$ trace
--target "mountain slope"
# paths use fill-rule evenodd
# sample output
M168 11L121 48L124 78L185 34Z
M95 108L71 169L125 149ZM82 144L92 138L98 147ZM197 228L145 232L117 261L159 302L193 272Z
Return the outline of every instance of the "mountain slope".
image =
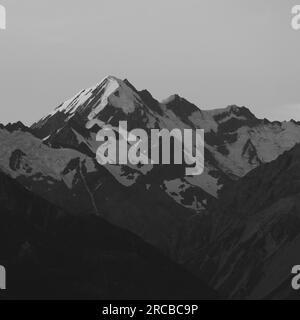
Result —
M243 298L254 299L286 299L292 296L295 298L295 293L291 287L291 271L293 266L299 264L300 258L300 201L300 146L298 145L291 150L285 153L273 162L261 166L227 188L223 190L217 209L211 209L215 218L214 227L210 235L210 241L197 252L189 262L191 269L195 270L197 265L199 274L205 274L211 285L225 296L237 299Z
M193 211L185 209L165 193L160 186L161 177L150 176L151 185L146 182L139 182L129 187L118 182L105 167L99 165L96 160L74 149L62 148L52 148L44 144L42 140L35 137L30 133L19 130L10 132L5 129L0 129L0 168L11 177L17 180L28 189L75 215L81 215L91 214L99 216L140 236L148 242L156 246L169 256L176 260L179 237L186 223L193 215ZM197 189L192 191L196 193ZM189 198L184 200L188 202ZM190 201L194 201L193 197Z
M61 209L34 195L0 172L0 264L6 266L8 272L7 287L4 298L56 298L63 299L67 298L118 299L140 299L144 298L155 299L182 299L191 298L195 299L216 298L215 293L195 278L160 254L153 248L130 233L114 227L98 217L87 215L79 218L66 213Z

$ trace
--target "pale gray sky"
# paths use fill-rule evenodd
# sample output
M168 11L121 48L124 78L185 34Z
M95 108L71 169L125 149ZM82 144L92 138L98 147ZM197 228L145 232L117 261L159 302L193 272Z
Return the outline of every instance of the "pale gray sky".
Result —
M0 33L0 122L21 120L28 124L46 114L61 102L79 91L96 83L109 74L128 79L139 89L147 88L157 99L163 99L174 93L178 93L202 108L223 107L230 104L246 105L259 116L274 119L300 119L300 31L294 31L291 27L291 8L298 0L130 0L21 0L0 0L7 10L7 30Z

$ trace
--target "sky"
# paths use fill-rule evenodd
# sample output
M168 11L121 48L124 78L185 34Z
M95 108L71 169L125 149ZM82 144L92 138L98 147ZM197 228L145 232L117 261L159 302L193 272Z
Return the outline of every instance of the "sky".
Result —
M0 30L0 122L5 123L20 120L28 125L47 114L63 101L85 88L99 82L107 75L113 75L119 78L128 78L137 89L147 88L155 98L162 100L175 93L179 94L203 109L219 108L233 104L249 107L258 117L273 120L300 120L300 32L291 28L291 10L298 0L116 0L112 1L92 0L0 0L0 4L7 8L7 30Z

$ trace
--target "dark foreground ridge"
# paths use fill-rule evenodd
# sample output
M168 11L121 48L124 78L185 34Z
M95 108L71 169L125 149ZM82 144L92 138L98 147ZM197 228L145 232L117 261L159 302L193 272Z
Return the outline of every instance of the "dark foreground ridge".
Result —
M0 172L0 264L7 268L7 290L2 298L7 299L214 299L218 296L204 284L134 235L129 232L113 226L98 217L89 215L78 217L69 214L25 189L18 183Z

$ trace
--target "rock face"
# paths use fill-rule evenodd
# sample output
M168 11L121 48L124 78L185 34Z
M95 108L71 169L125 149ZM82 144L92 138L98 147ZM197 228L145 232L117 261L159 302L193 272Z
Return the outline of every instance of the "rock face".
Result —
M100 128L99 123L108 124L117 128L119 121L127 121L129 130L136 128L148 130L156 128L163 129L205 129L206 164L204 173L199 177L186 178L182 173L172 174L172 176L163 176L163 181L172 182L173 190L169 190L180 197L181 193L178 185L183 184L198 187L208 194L217 197L219 189L230 180L241 177L261 164L272 161L285 151L290 149L300 141L300 125L294 121L280 123L257 119L247 108L234 106L215 110L202 110L178 95L174 95L162 102L155 100L147 90L139 91L127 80L122 80L109 76L94 87L84 90L62 104L50 114L33 125L31 129L35 135L42 139L49 145L53 147L65 147L75 149L94 158L98 145L96 141L96 134ZM142 176L146 176L152 171L153 167L138 170L137 167L129 169L125 166L107 168L121 184L128 186L133 184ZM197 211L197 206L190 202L188 207ZM196 200L201 203L209 197L204 196ZM92 120L98 120L97 124L91 125ZM206 207L203 203L202 209ZM182 202L182 206L187 206Z
M178 95L174 95L159 103L147 90L138 91L129 81L110 76L91 88L82 91L56 108L53 112L28 128L21 123L0 126L0 169L32 192L71 213L74 219L82 219L87 215L102 219L132 232L159 249L166 255L186 267L201 278L205 278L226 297L234 298L271 297L283 294L275 285L276 281L262 279L267 265L265 260L270 260L274 252L281 253L287 240L278 240L282 219L290 219L286 214L278 220L280 210L289 210L290 202L272 189L280 178L275 174L279 161L288 157L286 151L295 152L300 141L300 124L292 120L288 122L271 122L266 119L258 119L245 107L231 106L215 110L203 110ZM148 132L152 129L205 129L205 168L203 174L198 176L186 176L184 165L114 165L100 166L96 160L96 153L100 143L96 141L97 132L105 125L110 125L115 131L120 121L127 121L129 131L136 128L141 128ZM276 186L284 193L292 188ZM294 233L287 227L285 235L289 237ZM266 244L266 255L262 250L264 240ZM294 180L293 190L297 191L297 184ZM282 167L282 174L286 173L287 167ZM289 177L284 180L287 184L291 181ZM287 278L291 273L284 271ZM274 283L274 288L267 284Z
M180 299L201 299L218 298L214 291L210 289L198 280L166 258L155 249L130 233L113 226L96 216L87 214L81 217L75 217L26 190L15 181L0 172L0 263L7 268L7 290L2 298L50 299L79 299L165 299L169 298Z
M291 285L292 267L299 264L300 258L300 202L300 146L298 145L291 150L285 153L273 162L261 166L227 188L221 193L218 208L211 208L211 214L215 217L210 235L210 239L201 249L194 253L193 259L188 262L190 268L194 270L197 265L199 274L205 275L211 285L223 295L235 299L247 298L252 299L280 299L295 298L296 294Z

